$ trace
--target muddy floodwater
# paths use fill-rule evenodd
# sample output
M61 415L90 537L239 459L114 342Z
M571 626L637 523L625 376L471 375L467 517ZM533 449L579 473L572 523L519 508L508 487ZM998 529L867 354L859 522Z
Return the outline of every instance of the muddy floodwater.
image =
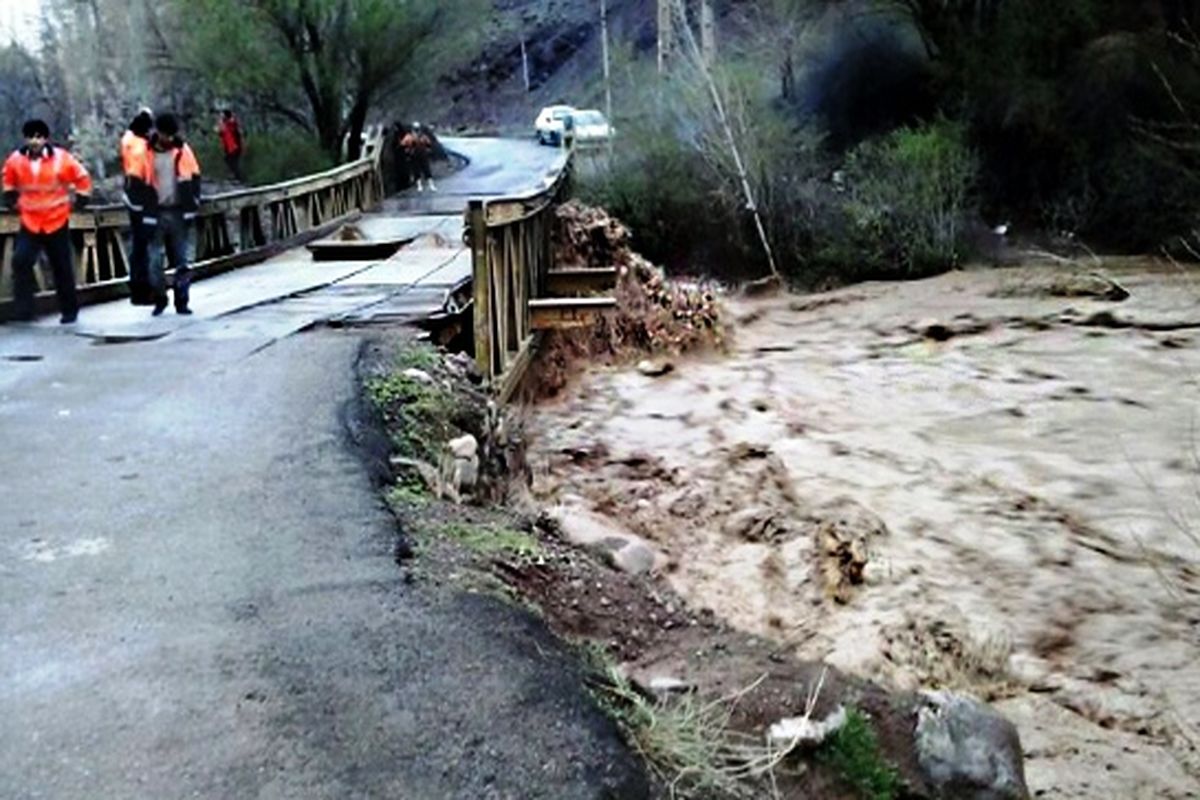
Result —
M632 367L594 369L530 412L535 492L542 501L585 510L645 538L659 550L663 577L690 602L741 628L786 644L798 658L819 660L902 689L950 687L988 698L1019 727L1025 748L1030 789L1044 798L1197 798L1200 792L1200 545L1187 534L1200 532L1200 278L1168 265L1128 261L1104 269L1132 294L1122 302L1074 295L1061 267L959 272L920 282L861 285L827 294L727 301L733 337L728 354L679 359L670 373L653 378Z

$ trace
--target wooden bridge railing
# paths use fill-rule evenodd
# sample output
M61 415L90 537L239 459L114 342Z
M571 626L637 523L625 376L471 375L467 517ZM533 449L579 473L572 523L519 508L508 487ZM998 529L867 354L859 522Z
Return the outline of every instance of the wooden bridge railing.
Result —
M362 159L323 172L271 185L229 192L204 198L195 223L193 268L200 274L210 274L254 262L323 235L381 201L385 195L380 164L381 136L374 132L368 138ZM73 214L70 221L76 265L76 281L83 303L120 294L130 274L127 247L128 215L122 205L108 205ZM15 213L0 213L0 321L12 316L11 259L19 222ZM52 296L52 278L48 270L38 270L39 304Z
M554 182L543 189L518 196L488 199L471 199L467 211L467 233L473 254L474 324L476 361L484 377L503 402L514 392L531 360L535 331L529 302L547 296L547 277L553 266L553 234L557 205L567 198L573 164L569 158Z

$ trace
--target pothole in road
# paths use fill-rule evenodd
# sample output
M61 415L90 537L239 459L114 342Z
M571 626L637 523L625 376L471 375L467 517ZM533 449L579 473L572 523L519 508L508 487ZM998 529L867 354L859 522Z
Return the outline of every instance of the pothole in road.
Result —
M160 331L162 332L131 334L94 334L80 331L76 335L90 340L93 346L117 345L153 341L166 337L172 331Z

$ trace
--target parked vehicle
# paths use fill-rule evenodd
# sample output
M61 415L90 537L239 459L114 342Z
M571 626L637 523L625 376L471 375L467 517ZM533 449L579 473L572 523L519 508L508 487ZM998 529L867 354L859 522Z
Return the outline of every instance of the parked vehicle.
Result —
M540 144L561 145L572 124L572 115L575 110L571 105L552 105L542 109L535 121L535 131L536 137Z
M572 112L575 143L581 145L605 143L612 137L614 132L603 113L595 109L585 109Z

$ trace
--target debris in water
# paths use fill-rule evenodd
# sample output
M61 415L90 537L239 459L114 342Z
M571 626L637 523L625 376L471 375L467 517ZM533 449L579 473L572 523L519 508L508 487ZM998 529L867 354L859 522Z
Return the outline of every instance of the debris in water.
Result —
M675 366L669 361L645 359L639 362L637 366L638 371L642 374L649 377L657 377L665 375L673 371Z

